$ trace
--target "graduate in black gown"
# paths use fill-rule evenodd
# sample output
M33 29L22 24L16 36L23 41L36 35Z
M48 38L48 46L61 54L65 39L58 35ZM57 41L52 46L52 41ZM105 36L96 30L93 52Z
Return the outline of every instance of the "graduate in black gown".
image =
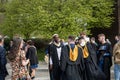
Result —
M97 64L97 58L96 53L93 48L89 42L85 42L87 41L82 37L79 37L78 41L79 39L79 43L78 48L79 46L82 50L84 59L85 69L85 71L83 80L101 80L105 79L105 75L104 74L100 69Z
M84 62L83 58L82 51L76 44L75 46L75 40L74 36L69 36L68 38L68 42L69 44L65 46L65 47L63 51L61 57L61 70L63 71L63 75L62 80L85 80L83 78L84 68L85 70Z
M95 37L91 37L90 41L91 45L95 51L96 53L97 51L98 45L95 40Z
M105 41L105 35L103 34L99 34L98 37L98 39L100 43L98 47L98 51L97 55L98 59L98 64L101 69L105 74L106 75L106 79L104 80L110 80L110 69L112 65L112 48L110 44Z
M53 37L53 42L50 44L49 49L50 47L49 56L50 61L49 65L50 63L49 67L50 75L52 76L52 80L61 80L62 74L62 72L60 66L60 60L62 51L64 47L60 42L60 40L58 34L54 34Z

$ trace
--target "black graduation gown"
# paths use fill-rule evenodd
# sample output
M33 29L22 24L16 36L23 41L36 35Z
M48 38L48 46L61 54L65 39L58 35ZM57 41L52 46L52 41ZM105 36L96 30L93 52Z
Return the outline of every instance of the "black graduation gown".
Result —
M97 44L93 43L91 43L91 45L95 51L96 53L98 48Z
M48 50L50 50L49 54L50 52L49 59L51 56L53 64L53 69L50 71L53 78L53 80L61 80L62 72L60 68L60 61L58 57L57 51L57 47L59 46L57 46L53 43L52 43L49 48L51 48ZM64 47L62 44L58 47L61 47L61 54Z
M102 70L105 74L106 75L106 80L110 80L110 69L112 65L112 48L111 45L109 43L105 43L105 44L99 44L99 47L98 47L98 53L97 53L97 57L98 57L98 64L102 66L100 66ZM110 54L105 56L104 54ZM103 59L103 60L100 59ZM102 61L103 61L103 62ZM102 62L102 63L101 62Z
M96 53L90 43L85 44L87 45L88 50L89 54L88 58L86 58L84 59L85 65L85 69L86 73L84 77L84 80L101 80L105 79L105 75L104 74L100 69L97 64L97 58Z
M85 80L83 78L84 68L85 70L83 55L82 54L82 50L80 48L78 49L79 51L78 50L79 54L77 60L75 61L74 62L69 59L69 51L70 51L68 46L66 46L63 51L61 57L61 69L63 72L62 80Z

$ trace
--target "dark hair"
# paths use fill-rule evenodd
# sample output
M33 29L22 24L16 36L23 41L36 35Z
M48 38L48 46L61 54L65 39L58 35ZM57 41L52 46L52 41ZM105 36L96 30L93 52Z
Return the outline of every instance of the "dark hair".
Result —
M34 42L32 40L28 40L27 43L27 44L32 45L34 45Z
M19 54L19 50L22 40L23 39L18 38L14 38L13 40L13 44L11 48L9 53L8 54L8 58L10 61L14 61L17 56L18 52Z
M70 39L74 41L75 39L75 37L73 36L69 36L68 39Z

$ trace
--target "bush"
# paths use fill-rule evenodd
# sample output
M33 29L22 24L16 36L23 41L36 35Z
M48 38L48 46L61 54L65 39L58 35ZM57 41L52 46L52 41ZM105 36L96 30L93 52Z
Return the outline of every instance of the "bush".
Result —
M44 49L40 49L42 50L37 50L37 54L38 58L40 61L44 61L45 52Z

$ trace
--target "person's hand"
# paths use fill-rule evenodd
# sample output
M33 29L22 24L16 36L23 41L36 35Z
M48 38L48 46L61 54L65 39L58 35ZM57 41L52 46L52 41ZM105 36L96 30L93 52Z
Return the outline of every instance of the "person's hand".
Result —
M29 64L30 60L28 59L26 60L22 60L22 65L25 66Z
M27 63L30 63L30 59L27 59Z
M45 55L44 59L47 64L48 64L49 60L48 56L46 55Z

